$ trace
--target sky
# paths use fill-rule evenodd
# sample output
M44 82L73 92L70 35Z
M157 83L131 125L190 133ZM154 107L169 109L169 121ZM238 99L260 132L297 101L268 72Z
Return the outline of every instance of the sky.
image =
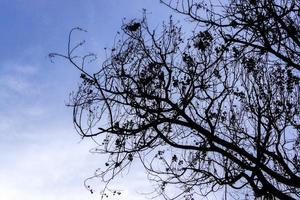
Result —
M75 130L72 123L72 109L66 106L69 101L69 94L77 88L80 82L80 73L65 60L57 58L52 62L47 55L52 52L65 53L67 49L68 32L75 27L80 27L88 31L87 33L76 33L76 39L83 39L87 41L85 49L98 55L98 64L106 58L104 48L112 46L116 34L120 29L124 16L128 19L138 18L142 16L143 8L147 8L148 18L153 28L157 27L173 13L156 0L0 0L0 142L0 200L100 200L99 192L103 186L100 180L94 179L89 183L95 191L92 195L84 186L84 180L92 176L96 170L106 162L105 156L90 153L89 150L97 145L90 140L82 140ZM106 200L146 200L148 196L142 194L151 191L152 183L148 183L144 170L138 165L134 165L128 175L124 175L123 179L117 179L111 186L122 191L122 195L117 197L113 196ZM202 199L221 199L220 193Z
M78 36L87 40L87 47L99 55L99 63L103 58L104 48L112 45L114 36L121 26L123 16L129 19L141 17L143 8L147 8L150 20L158 24L171 13L156 0L0 0L0 27L1 32L0 43L0 170L0 200L7 200L83 200L92 200L99 199L98 193L91 194L84 188L83 183L85 179L93 175L94 171L105 161L105 156L89 154L89 150L96 145L88 140L82 140L73 128L72 119L72 109L66 106L70 92L76 89L80 81L78 72L72 66L62 59L55 59L53 64L48 57L49 52L66 52L67 36L71 28L79 26L89 31ZM138 169L134 173L115 183L117 187L122 189L123 193L118 199L142 200L146 198L139 193L146 191L147 183L142 169ZM92 183L95 188L101 188L101 182Z

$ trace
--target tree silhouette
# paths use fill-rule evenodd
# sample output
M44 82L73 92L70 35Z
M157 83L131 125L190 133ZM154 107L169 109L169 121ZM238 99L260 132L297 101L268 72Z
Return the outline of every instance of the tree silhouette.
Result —
M300 40L299 32L300 1L278 1L232 0L221 5L193 0L171 0L161 2L176 12L186 16L190 26L194 25L193 29L184 28L171 18L158 29L152 30L147 22L146 14L141 20L134 20L122 26L122 30L109 55L97 72L89 73L85 65L87 59L94 58L93 53L80 57L74 54L82 43L72 46L70 41L73 31L82 29L75 28L70 33L67 55L54 53L49 56L60 56L69 60L81 73L82 83L72 97L71 104L73 108L74 122L76 129L81 136L95 139L104 139L94 151L107 154L106 170L100 172L96 175L108 183L134 162L141 162L149 174L149 178L158 184L156 193L167 199L194 199L199 195L205 195L224 189L232 199L261 197L267 199L293 199L300 198L300 101L299 80ZM179 189L175 196L172 188L174 185Z

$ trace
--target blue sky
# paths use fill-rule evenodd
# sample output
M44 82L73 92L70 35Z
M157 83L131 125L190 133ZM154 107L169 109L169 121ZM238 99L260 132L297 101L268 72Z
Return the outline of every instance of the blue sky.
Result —
M96 169L106 161L104 156L89 154L89 149L95 146L92 141L82 139L76 133L72 124L72 110L67 107L69 93L76 88L80 80L78 72L63 59L55 59L52 64L47 55L51 52L66 52L67 36L71 28L79 26L89 31L86 33L77 33L78 37L87 40L87 48L99 55L98 64L103 60L104 48L112 45L114 37L121 26L123 17L132 18L141 17L143 8L147 8L149 13L148 17L154 28L158 25L172 13L158 2L160 0L0 0L0 25L1 29L0 46L0 162L0 199L7 200L94 200L99 199L98 192L102 185L98 180L91 183L96 192L92 195L83 187L83 180L92 175ZM114 186L124 191L118 200L140 200L147 199L139 193L152 191L142 169L136 166L131 174L116 182Z
M147 8L152 14L148 17L155 23L167 18L170 13L156 0L37 0L0 0L0 25L1 29L0 46L0 136L0 199L7 200L80 200L85 199L89 200L100 199L95 195L91 195L83 186L84 179L92 175L95 169L104 162L104 157L91 154L87 151L95 145L89 141L82 141L73 129L71 109L65 106L68 101L69 92L75 89L79 81L79 73L66 62L57 58L54 64L50 62L47 56L49 52L65 52L68 32L72 27L79 26L88 30L88 33L78 35L88 41L87 47L99 54L100 62L104 47L112 45L113 39L121 24L123 17L132 18L141 16L143 8ZM125 191L119 199L141 200L145 198L136 192L142 192L147 186L142 170L136 170L134 176L130 175L115 185ZM94 187L101 187L100 182L94 182Z

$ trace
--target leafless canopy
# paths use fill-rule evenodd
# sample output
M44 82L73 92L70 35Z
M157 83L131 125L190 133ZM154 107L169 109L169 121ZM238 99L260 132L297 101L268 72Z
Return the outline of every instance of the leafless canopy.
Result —
M189 28L191 24L195 29L185 28L171 18L156 30L152 30L144 15L141 20L134 20L123 24L122 30L108 57L96 73L88 73L85 66L85 60L93 57L92 53L83 57L80 63L75 53L80 44L73 47L69 40L68 55L51 54L51 56L61 56L69 60L81 73L82 83L72 98L71 104L74 110L74 124L79 134L85 138L103 139L93 151L108 154L107 169L97 174L108 183L133 162L141 162L149 174L149 178L157 183L157 193L167 199L195 199L197 195L203 195L220 190L231 191L231 198L246 198L243 192L250 198L257 197L287 199L300 199L300 93L299 89L300 51L300 2L295 0L231 0L227 2L186 0L171 0L161 2L175 12L185 15ZM177 195L169 196L170 191L174 194L174 185L179 191Z

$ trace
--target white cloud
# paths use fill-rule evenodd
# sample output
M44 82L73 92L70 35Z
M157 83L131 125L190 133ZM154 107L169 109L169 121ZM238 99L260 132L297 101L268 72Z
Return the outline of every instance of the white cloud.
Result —
M87 151L87 146L81 146L69 140L69 138L65 137L66 133L62 131L56 131L56 134L61 134L62 138L54 137L46 137L37 139L30 144L16 146L16 149L12 152L5 152L10 154L10 158L5 158L0 170L0 199L11 200L19 199L26 200L51 199L61 200L86 199L89 195L82 185L82 181L89 171L92 163ZM50 131L47 135L51 136Z
M40 117L44 115L49 110L44 106L35 105L24 109L23 113L28 117Z
M2 117L0 114L0 132L4 132L10 129L14 123L13 120L9 119L10 118Z
M31 89L31 85L29 81L22 79L16 77L11 75L8 75L0 77L0 87L4 87L8 92L12 92L10 91L16 92L22 94L29 93L27 92Z
M15 148L11 151L6 151L5 146L0 147L1 151L10 155L0 157L1 166L0 171L0 199L11 200L51 200L83 200L98 200L100 195L96 193L92 195L84 188L83 183L84 179L92 175L95 169L101 165L103 157L89 153L88 150L94 145L85 141L78 143L78 137L73 133L67 133L71 130L63 130L47 129L47 133L43 133L41 137L32 138L31 142L25 140L24 144L15 145ZM136 191L143 184L141 181L141 172L135 171L134 176L125 177L120 183L113 184L118 188L122 188L124 191L118 200L132 199L130 200L142 200L143 196L137 194ZM100 188L100 181L96 181L94 186ZM130 181L130 186L128 183L128 177Z
M39 70L39 67L35 65L23 63L18 62L6 61L1 63L0 66L2 72L12 74L16 74L26 76L31 76L37 74Z
M29 65L12 65L11 67L13 68L15 72L21 74L29 76L30 75L34 75L38 73L38 68L37 66Z
M38 72L38 67L33 65L24 64L9 62L5 62L0 64L0 85L1 93L6 93L11 94L9 93L15 92L23 95L26 94L34 92L33 89L34 87L32 83L32 79Z

